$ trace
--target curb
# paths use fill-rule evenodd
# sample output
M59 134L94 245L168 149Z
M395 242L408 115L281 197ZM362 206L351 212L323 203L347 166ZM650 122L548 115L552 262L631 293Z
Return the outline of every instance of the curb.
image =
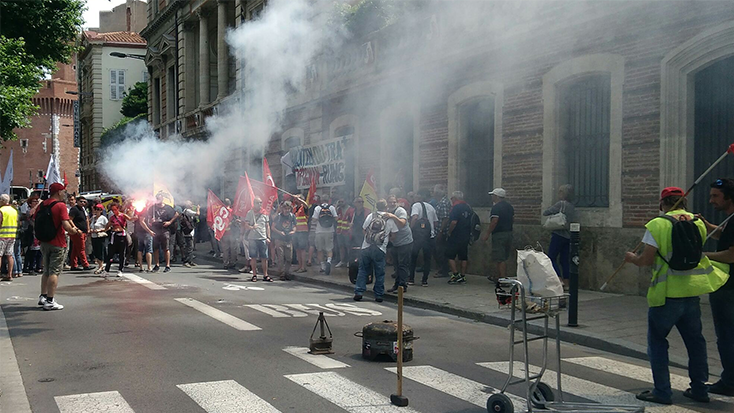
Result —
M561 341L629 357L635 358L647 361L648 357L646 347L622 340L616 339L604 338L591 333L582 333L562 327L560 337ZM411 307L435 311L506 328L509 326L509 318L461 308L450 304L404 296L404 303ZM319 285L347 292L352 294L354 290L351 285L297 274L290 274L292 279L299 282ZM687 360L671 355L668 365L687 370ZM543 333L543 327L532 323L528 323L528 333L539 335ZM386 293L383 298L386 302L397 303L397 295ZM199 258L214 263L220 263L219 258L204 255ZM556 339L555 330L551 327L549 337ZM373 296L372 292L366 291L364 296Z

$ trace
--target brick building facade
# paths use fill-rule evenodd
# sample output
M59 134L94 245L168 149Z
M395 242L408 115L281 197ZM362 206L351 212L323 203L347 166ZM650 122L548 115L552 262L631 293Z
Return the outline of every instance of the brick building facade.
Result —
M39 107L37 114L31 118L31 127L14 130L19 138L15 141L5 142L0 150L0 169L4 172L12 150L13 154L14 170L12 185L32 188L39 185L43 186L45 175L51 155L57 153L60 173L67 177L69 192L76 193L79 187L79 180L77 176L79 159L79 149L74 146L73 137L74 130L73 105L78 97L65 93L77 91L75 65L58 64L58 70L47 80L42 80L39 92L33 99L33 103ZM56 130L51 126L56 118Z

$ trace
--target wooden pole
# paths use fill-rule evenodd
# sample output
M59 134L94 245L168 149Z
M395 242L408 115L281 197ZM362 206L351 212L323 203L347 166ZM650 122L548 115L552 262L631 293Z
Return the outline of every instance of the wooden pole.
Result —
M393 405L403 407L408 406L409 401L406 397L402 395L402 381L403 377L402 373L403 361L403 348L404 344L403 337L403 295L404 289L401 285L398 289L398 311L397 334L398 351L397 360L397 394L393 394L390 398Z

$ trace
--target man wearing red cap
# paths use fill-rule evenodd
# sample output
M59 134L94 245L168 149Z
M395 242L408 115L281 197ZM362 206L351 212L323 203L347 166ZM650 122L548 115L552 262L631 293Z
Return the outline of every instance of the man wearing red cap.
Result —
M705 224L686 210L686 201L683 190L674 186L662 190L660 201L660 209L664 214L649 221L646 225L647 230L642 241L646 245L640 255L630 252L625 255L625 260L639 266L652 266L652 276L647 295L648 305L648 354L653 375L654 389L637 394L637 399L663 404L672 404L672 393L670 381L667 337L674 325L679 330L689 354L689 375L692 386L684 392L684 396L700 402L709 402L707 383L708 377L707 350L702 331L700 304L699 296L718 290L728 280L728 274L713 266L702 250L706 229Z
M45 208L50 208L53 225L56 231L56 236L50 240L41 242L41 250L43 257L43 273L41 287L41 293L38 303L45 310L60 310L65 308L54 299L55 292L58 284L58 277L61 273L65 259L66 243L65 231L72 235L78 234L79 230L72 225L64 200L66 196L66 190L64 185L60 183L53 183L49 189L50 197L42 203L34 214L37 228L39 224L39 216L43 214Z

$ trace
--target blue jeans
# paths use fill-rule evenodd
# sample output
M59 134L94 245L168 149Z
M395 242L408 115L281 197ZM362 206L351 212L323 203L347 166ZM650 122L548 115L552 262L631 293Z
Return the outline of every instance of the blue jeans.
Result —
M14 247L14 263L13 274L22 274L23 267L23 263L21 251L21 240L17 238Z
M565 279L569 279L569 262L570 240L555 233L552 233L549 249L547 254L551 260L554 269L558 275ZM559 271L558 257L560 255L560 269Z
M705 383L708 379L707 348L702 332L700 301L699 297L690 297L686 298L667 298L664 306L649 308L648 317L648 354L653 375L654 385L653 395L666 400L671 400L672 394L669 371L668 342L667 337L674 325L677 328L685 344L689 358L688 369L692 392L697 395L705 395L709 392Z
M359 267L355 289L355 295L362 295L366 290L366 284L369 272L371 274L373 267L375 276L373 290L376 298L381 298L384 294L385 264L385 253L376 246L372 245L366 249L362 249L359 263Z
M717 345L720 356L723 369L721 376L721 381L728 386L734 386L734 289L722 289L710 294L709 297L717 339Z

